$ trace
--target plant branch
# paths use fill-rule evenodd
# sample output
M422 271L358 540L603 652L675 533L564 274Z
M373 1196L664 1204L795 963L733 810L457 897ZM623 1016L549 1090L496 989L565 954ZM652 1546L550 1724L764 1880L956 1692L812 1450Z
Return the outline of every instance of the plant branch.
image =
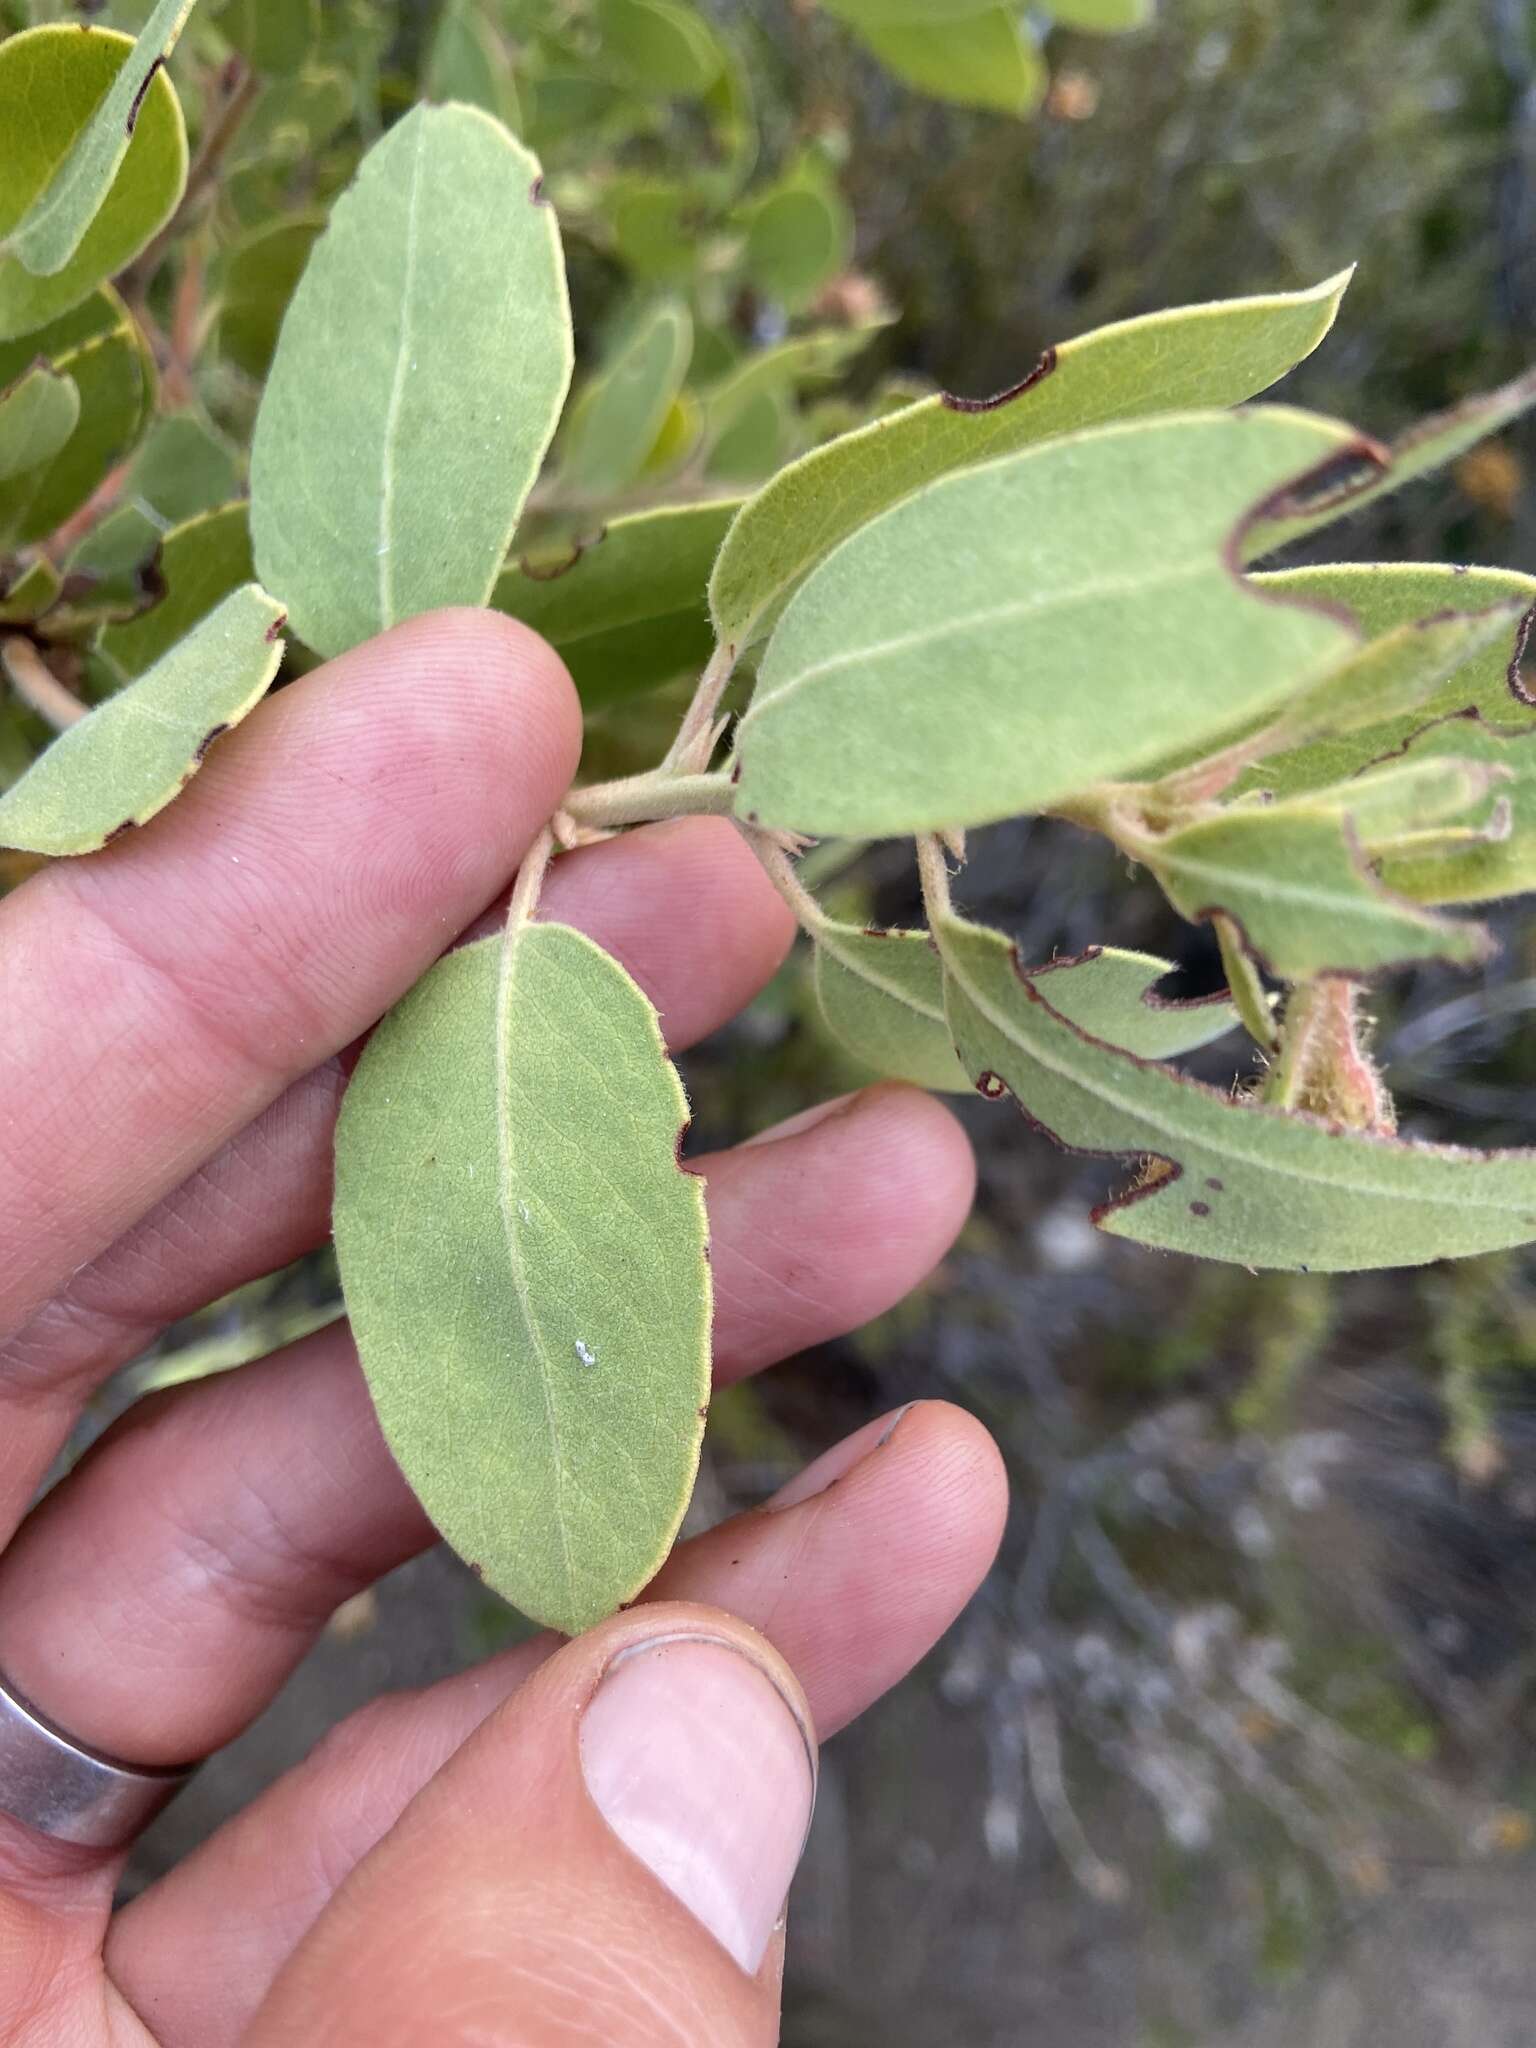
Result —
M693 697L676 736L662 764L663 771L685 774L702 772L708 765L715 715L721 698L734 672L737 651L729 643L723 643L717 646L701 676Z
M536 909L545 876L554 852L553 832L546 826L530 846L519 868L509 903L506 929L509 934L514 933L531 920Z
M561 809L580 826L601 828L646 823L687 815L727 815L732 809L735 789L725 774L675 774L661 769L572 792Z
M738 828L772 883L804 929L812 935L828 922L825 911L800 878L793 859L770 833L737 820Z
M1228 992L1240 1021L1258 1045L1268 1052L1274 1051L1279 1042L1269 998L1256 967L1243 946L1240 932L1230 917L1218 913L1211 919L1228 985Z
M261 89L260 75L238 58L224 75L226 96L223 106L210 122L189 172L183 195L170 220L152 239L132 265L129 275L134 285L146 283L173 242L183 233L189 216L216 181L225 157Z
M948 864L943 846L938 836L926 834L916 837L916 850L925 908L931 930L939 919L951 914L953 909Z
M83 703L55 677L31 642L19 635L12 635L0 644L0 664L15 694L57 732L62 732L88 714L89 707Z

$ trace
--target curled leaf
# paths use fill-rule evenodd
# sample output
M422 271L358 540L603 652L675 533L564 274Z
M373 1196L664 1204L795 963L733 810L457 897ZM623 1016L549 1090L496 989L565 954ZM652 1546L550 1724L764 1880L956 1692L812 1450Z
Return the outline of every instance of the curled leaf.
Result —
M1138 1179L1093 1214L1102 1229L1141 1243L1255 1267L1343 1270L1405 1266L1488 1251L1536 1240L1536 1151L1488 1153L1394 1140L1230 1096L1113 1046L1082 1021L1070 1022L1053 1001L1053 968L1025 968L1007 938L948 914L934 924L946 972L946 1003L957 1047L983 1093L1011 1093L1031 1122L1069 1150L1142 1162Z

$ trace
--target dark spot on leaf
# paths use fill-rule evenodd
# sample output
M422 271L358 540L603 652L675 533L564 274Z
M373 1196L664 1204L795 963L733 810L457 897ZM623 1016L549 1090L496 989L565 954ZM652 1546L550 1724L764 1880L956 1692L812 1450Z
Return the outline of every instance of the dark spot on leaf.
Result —
M536 563L527 556L520 558L518 566L521 573L530 580L542 582L556 580L574 568L588 550L598 545L606 537L607 527L602 525L592 537L576 537L572 543L572 551L566 556L547 563Z
M1536 696L1531 693L1524 680L1522 665L1533 623L1536 619L1536 605L1523 614L1517 627L1514 649L1506 673L1509 690L1518 701L1529 706L1536 706Z
M1279 490L1259 505L1240 531L1257 522L1305 517L1346 501L1390 471L1393 459L1385 446L1362 434Z
M477 1579L483 1580L485 1576L485 1569L481 1563L471 1560L465 1560L467 1568Z
M112 843L137 827L136 819L129 818L122 821L110 831L102 842L104 846Z
M275 643L287 625L287 614L283 613L274 621L265 633L264 638L267 643Z
M863 936L876 939L882 939L893 935L889 929L873 925L868 925L863 928Z
M998 1100L1009 1092L1006 1082L992 1070L985 1070L976 1078L975 1087L987 1100Z
M1188 1206L1191 1214L1197 1217L1206 1217L1211 1213L1209 1204L1201 1201L1192 1201Z
M164 68L164 56L156 56L133 98L126 119L126 131L129 137L133 136L142 106L157 73Z
M536 206L548 204L544 176L540 174L534 178L529 189L529 198L531 203Z
M698 1419L703 1420L707 1418L708 1410L708 1405L704 1404L699 1406L696 1412Z
M1221 1179L1213 1177L1206 1178L1205 1186L1209 1189L1218 1192L1224 1191L1224 1183Z
M1015 385L989 397L977 399L965 398L945 391L940 394L941 403L946 409L965 414L980 414L995 410L1016 400L1053 373L1057 366L1058 356L1055 347L1049 347L1042 354L1028 374Z
M230 729L228 722L221 722L210 729L197 746L194 756L196 762L201 763L216 740Z

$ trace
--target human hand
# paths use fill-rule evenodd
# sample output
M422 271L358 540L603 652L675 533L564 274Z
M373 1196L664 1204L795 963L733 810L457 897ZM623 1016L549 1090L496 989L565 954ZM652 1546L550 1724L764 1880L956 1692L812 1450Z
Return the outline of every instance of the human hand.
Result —
M74 1741L139 1767L173 1766L224 1745L268 1704L338 1604L434 1540L380 1439L346 1330L338 1324L253 1366L140 1402L30 1515L27 1508L91 1392L168 1323L325 1240L330 1142L350 1045L497 896L572 776L580 712L560 664L538 640L495 614L449 613L415 621L284 689L219 745L178 803L89 862L55 864L0 903L0 1559L0 1674ZM976 1422L927 1402L837 1445L767 1505L679 1548L640 1605L565 1646L543 1637L420 1694L377 1701L123 1912L110 1910L123 1853L56 1840L0 1812L0 2036L7 2048L446 2043L763 2043L776 2039L782 1903L809 1817L815 1744L868 1705L928 1649L980 1581L998 1539L1004 1494L996 1453ZM930 1269L958 1228L972 1192L969 1149L947 1111L913 1089L881 1086L697 1164L709 1184L717 1380L729 1381L878 1314ZM614 952L654 999L674 1049L718 1027L765 983L790 943L791 921L728 823L692 820L643 830L557 862L543 904ZM21 1800L0 1747L0 1808Z

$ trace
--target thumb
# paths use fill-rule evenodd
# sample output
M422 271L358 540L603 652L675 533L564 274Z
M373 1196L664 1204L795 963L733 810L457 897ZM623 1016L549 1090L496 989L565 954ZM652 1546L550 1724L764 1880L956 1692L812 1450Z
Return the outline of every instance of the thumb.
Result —
M472 1735L348 1879L278 1978L247 2037L249 2048L417 2048L426 2039L443 2048L665 2043L671 2048L764 2048L777 2041L783 1902L809 1826L815 1783L815 1740L800 1687L778 1654L744 1622L704 1607L661 1603L612 1620L561 1648Z

